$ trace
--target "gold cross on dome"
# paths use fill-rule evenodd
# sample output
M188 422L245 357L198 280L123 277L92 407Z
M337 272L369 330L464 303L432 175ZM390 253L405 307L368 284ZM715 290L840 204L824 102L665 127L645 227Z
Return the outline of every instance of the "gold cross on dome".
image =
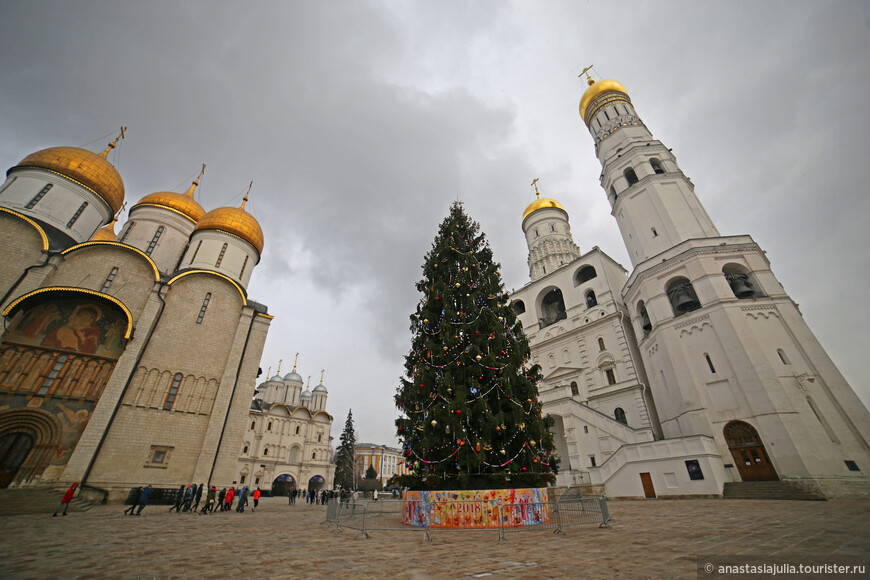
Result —
M321 385L323 383L323 379L325 371L325 369L321 371L321 377L320 381Z
M297 352L295 355L294 363L293 368L293 372L297 371L296 370L299 353Z
M535 187L536 195L539 200L540 198L540 193L538 189L537 183L539 180L539 178L536 178L532 181L531 185Z
M104 158L107 158L108 154L111 150L115 148L119 140L125 138L125 132L128 127L121 126L119 135L115 139L115 140L109 143L107 149L100 155Z

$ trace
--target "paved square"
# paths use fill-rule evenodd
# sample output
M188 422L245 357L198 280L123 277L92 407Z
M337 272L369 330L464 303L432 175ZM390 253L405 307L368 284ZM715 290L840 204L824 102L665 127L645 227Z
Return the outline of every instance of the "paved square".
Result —
M271 578L696 578L696 560L699 555L749 554L766 555L870 555L870 501L858 500L821 502L738 500L682 500L616 501L609 504L614 523L609 530L593 526L569 528L564 536L538 530L508 534L506 542L498 542L498 531L465 532L432 530L432 544L422 543L422 534L374 531L371 539L359 539L352 529L336 535L321 524L327 508L302 504L288 506L283 498L264 498L258 512L230 512L208 516L168 513L168 506L148 506L141 517L122 516L122 506L101 506L87 512L52 519L51 513L2 517L5 556L0 563L0 578Z

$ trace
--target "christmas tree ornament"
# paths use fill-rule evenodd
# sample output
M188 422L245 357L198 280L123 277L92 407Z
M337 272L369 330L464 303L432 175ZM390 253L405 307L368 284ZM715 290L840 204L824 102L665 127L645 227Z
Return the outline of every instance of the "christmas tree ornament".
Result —
M436 422L438 421L433 419L431 422L431 426L434 427L436 427L438 423Z

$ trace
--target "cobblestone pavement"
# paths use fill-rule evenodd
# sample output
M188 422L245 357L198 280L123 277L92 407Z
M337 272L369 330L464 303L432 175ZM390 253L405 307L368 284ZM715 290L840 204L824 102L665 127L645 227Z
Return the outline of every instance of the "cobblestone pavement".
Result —
M51 514L0 517L4 538L4 556L0 561L0 578L409 578L695 578L698 555L870 555L870 500L808 502L796 501L690 500L614 501L609 504L614 521L610 530L590 526L570 528L564 536L541 530L512 533L499 543L497 531L464 532L432 530L432 544L424 543L420 532L373 531L371 539L359 539L352 529L337 535L322 525L326 508L301 504L289 507L282 498L264 498L257 512L230 512L208 516L168 513L168 506L148 506L141 517L122 516L122 506L101 506L87 512L52 519Z

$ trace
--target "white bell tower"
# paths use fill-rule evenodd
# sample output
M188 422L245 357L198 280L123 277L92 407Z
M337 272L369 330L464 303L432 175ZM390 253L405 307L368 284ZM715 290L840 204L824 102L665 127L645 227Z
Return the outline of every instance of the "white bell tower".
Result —
M634 325L640 351L665 438L705 435L715 439L732 480L782 480L835 498L847 489L870 493L866 472L870 472L870 415L808 327L796 305L773 274L766 254L749 235L721 236L695 194L692 182L683 174L670 150L654 138L638 116L624 86L614 80L590 81L580 103L580 115L592 135L603 171L601 179L634 267L621 293Z

